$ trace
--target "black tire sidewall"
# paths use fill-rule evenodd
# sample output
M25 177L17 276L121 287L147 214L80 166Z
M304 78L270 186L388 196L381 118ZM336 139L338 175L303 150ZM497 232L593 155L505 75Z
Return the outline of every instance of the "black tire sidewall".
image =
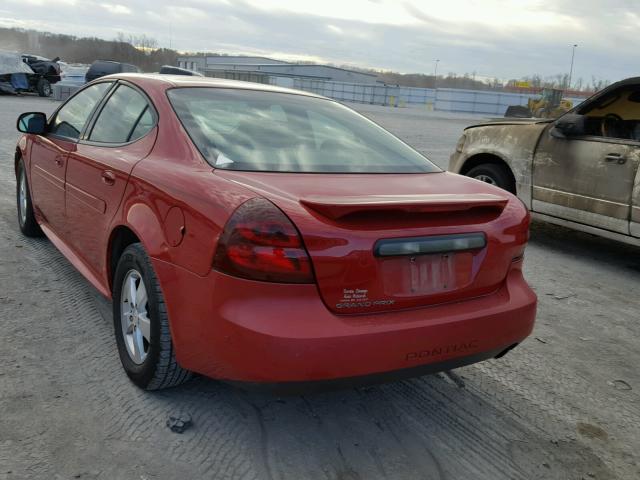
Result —
M38 94L43 97L47 97L51 95L52 91L50 82L47 80L43 78L41 78L38 82L37 86Z
M42 236L42 232L38 224L34 213L29 182L25 167L23 160L19 160L16 181L16 203L19 228L24 235L31 237L35 237ZM26 193L26 210L25 221L23 222L20 210L20 182L23 175L25 179Z
M503 189L509 191L514 187L510 186L512 182L504 168L499 165L491 164L487 164L483 165L480 165L473 168L466 173L467 176L474 178L480 175L484 175L493 179L498 187Z
M126 248L118 263L114 277L113 290L113 315L115 334L118 351L123 366L127 374L134 383L142 388L146 388L154 377L160 356L160 318L161 312L159 311L156 284L157 280L151 267L149 260L140 244L133 244ZM148 355L142 364L137 364L133 362L128 353L122 333L120 303L122 295L122 283L127 273L133 269L137 270L141 275L147 292L148 304L147 310L150 323L150 345Z
M18 219L20 229L24 234L26 229L26 225L29 221L30 205L30 200L29 195L27 192L27 211L25 217L25 222L23 223L21 212L20 197L20 187L22 176L26 176L24 165L21 160L18 164L18 172L16 186L16 203ZM25 185L26 183L26 177L25 179ZM28 191L28 185L26 190Z

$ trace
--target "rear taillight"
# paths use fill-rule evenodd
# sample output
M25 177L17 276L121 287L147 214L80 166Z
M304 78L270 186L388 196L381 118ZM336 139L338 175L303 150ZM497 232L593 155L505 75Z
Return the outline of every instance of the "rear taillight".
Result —
M213 265L216 270L234 276L255 280L286 283L314 283L314 278L310 260L297 230L287 216L268 200L261 198L254 198L241 205L229 219L219 240Z

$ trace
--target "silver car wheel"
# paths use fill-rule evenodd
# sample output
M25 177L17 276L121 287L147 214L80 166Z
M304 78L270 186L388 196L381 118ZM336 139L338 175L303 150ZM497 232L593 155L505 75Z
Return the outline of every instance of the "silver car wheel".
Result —
M27 222L27 193L26 176L23 170L20 175L19 194L19 208L20 220L23 225Z
M474 177L472 177L476 179L492 185L496 185L497 187L497 183L495 179L487 175L483 174L479 174Z
M138 365L144 362L149 352L150 346L150 332L151 326L148 311L148 300L146 288L141 274L136 270L132 269L125 276L122 286L122 292L120 304L121 324L123 338L128 353L132 361Z

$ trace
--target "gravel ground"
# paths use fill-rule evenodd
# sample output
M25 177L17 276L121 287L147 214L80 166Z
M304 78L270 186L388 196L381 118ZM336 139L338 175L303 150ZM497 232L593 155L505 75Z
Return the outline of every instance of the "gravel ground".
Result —
M34 97L0 97L0 214L0 479L162 479L185 478L247 479L313 478L338 479L635 479L640 478L640 321L640 250L557 227L534 224L525 264L526 276L539 295L539 314L534 334L506 357L443 374L367 388L283 398L244 392L212 380L199 378L181 387L157 393L143 393L130 384L120 367L113 336L110 306L47 241L26 239L18 232L15 208L15 183L12 160L16 139L15 118L21 111L52 111L57 103ZM477 118L422 111L359 105L355 107L407 141L444 168L462 128ZM180 435L165 426L169 416L193 417L193 426Z

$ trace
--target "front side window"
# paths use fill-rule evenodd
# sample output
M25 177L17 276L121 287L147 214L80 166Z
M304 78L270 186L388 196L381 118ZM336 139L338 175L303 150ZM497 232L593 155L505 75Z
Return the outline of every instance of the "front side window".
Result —
M192 87L169 89L168 97L183 125L207 161L216 167L230 170L321 173L426 173L441 171L438 167L388 132L352 110L331 100L300 95L250 90Z
M95 142L120 144L133 141L143 136L154 127L153 117L146 99L137 90L125 85L120 85L107 101L99 115L92 129L89 140Z
M589 135L622 140L628 140L640 142L640 86L635 85L616 90L595 102L584 107L579 111L586 116L585 131Z
M113 82L103 82L91 86L83 90L77 94L61 107L52 121L48 130L52 134L73 139L78 139L83 128L96 105L100 102L104 95L111 86Z

